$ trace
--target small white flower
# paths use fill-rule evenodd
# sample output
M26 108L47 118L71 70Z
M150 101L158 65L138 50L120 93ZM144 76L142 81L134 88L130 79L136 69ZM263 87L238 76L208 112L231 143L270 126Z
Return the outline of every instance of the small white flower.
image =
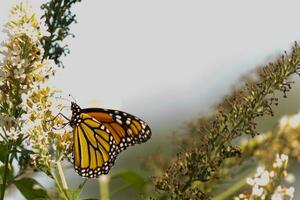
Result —
M295 188L294 187L291 187L287 189L286 193L292 200L294 196Z
M257 185L262 186L264 186L268 184L270 180L269 176L269 172L268 171L264 171L259 178L255 178L255 183L256 181Z
M14 128L10 128L12 129L6 132L6 133L9 140L13 140L14 141L18 139L19 135L19 134Z
M278 186L273 194L271 198L271 200L292 200L294 196L294 191L295 191L294 187L287 188L280 186Z
M282 191L282 187L280 186L278 186L274 192L271 198L271 200L282 200L283 198Z
M279 193L274 193L271 198L271 200L282 200L283 198L281 194Z
M246 179L246 183L249 185L253 186L255 183L254 179L253 179L249 177Z
M259 187L258 185L254 185L254 187L252 189L252 195L259 196L261 196L263 193L263 188Z
M17 140L19 135L15 132L14 132L10 134L9 139L14 141Z
M20 69L17 68L15 69L14 70L14 75L16 79L20 79L21 81L25 79L26 77L26 76L25 72L23 68L18 68Z

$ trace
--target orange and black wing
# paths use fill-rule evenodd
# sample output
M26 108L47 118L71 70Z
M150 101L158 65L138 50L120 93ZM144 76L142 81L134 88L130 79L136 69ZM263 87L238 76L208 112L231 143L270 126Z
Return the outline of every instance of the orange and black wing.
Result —
M114 163L116 156L116 151L117 146L115 142L108 129L102 124L87 114L82 113L78 116L80 117L80 122L75 126L73 131L74 143L73 156L74 154L74 163L75 171L80 175L84 177L95 178L102 174L107 174Z
M145 143L151 136L151 131L149 127L145 122L134 116L121 111L101 109L102 108L89 108L87 109L82 109L79 116L80 121L74 128L74 164L76 172L83 177L95 178L102 174L107 174L113 165L117 155L128 147L133 145L136 143Z
M88 108L86 109L82 109L81 113L85 113L92 117L101 123L109 130L111 135L112 135L117 146L120 147L118 150L123 150L127 147L132 145L136 143L143 143L147 141L151 136L151 131L147 123L137 117L125 112L115 110L96 108Z

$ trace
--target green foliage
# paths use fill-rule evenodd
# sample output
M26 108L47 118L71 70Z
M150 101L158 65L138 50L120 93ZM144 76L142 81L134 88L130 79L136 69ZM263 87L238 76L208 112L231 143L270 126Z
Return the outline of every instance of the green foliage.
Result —
M111 178L112 179L121 179L127 183L119 188L116 188L115 191L111 191L114 192L119 192L119 191L130 187L134 188L137 192L144 194L145 194L146 190L147 183L142 175L133 171L124 171L113 175Z
M15 185L27 200L43 200L50 199L44 187L35 180L31 178L24 178L13 181Z
M48 28L49 36L44 36L40 39L44 49L43 59L49 59L53 60L59 66L63 67L62 61L60 60L62 55L67 55L70 51L67 45L61 45L64 39L69 36L74 36L70 31L69 26L76 21L75 19L76 15L71 13L71 9L72 5L78 2L81 2L81 0L51 0L40 7L45 11L45 14L41 17L45 19L45 24Z
M74 200L79 199L80 194L87 180L87 178L85 181L78 186L76 190L67 189L67 191L66 191L68 199L70 199Z
M272 106L277 104L278 99L274 97L276 91L282 91L285 98L287 93L291 88L292 81L288 81L289 76L293 74L300 74L300 48L296 42L290 54L285 53L275 61L270 63L258 70L257 76L253 80L249 79L246 85L237 91L231 96L226 98L224 102L218 108L219 112L207 119L201 119L189 130L196 130L189 133L189 137L182 142L186 145L191 147L178 154L176 158L162 176L155 179L155 185L157 189L168 193L171 198L178 199L208 199L210 195L207 191L211 191L207 187L210 182L219 178L219 172L223 164L226 159L240 156L241 152L239 148L232 145L232 141L236 138L243 135L248 135L253 136L257 135L256 128L255 118L265 115L273 116ZM194 182L202 183L194 188Z

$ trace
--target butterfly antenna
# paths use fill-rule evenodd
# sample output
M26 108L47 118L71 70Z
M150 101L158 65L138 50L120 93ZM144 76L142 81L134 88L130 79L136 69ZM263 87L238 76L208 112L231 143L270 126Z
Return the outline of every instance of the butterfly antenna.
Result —
M67 98L65 98L61 96L57 97L55 97L55 99L64 100L68 102L71 102L71 100Z
M76 104L77 104L77 103L76 99L71 95L73 94L69 94L69 98L70 96Z

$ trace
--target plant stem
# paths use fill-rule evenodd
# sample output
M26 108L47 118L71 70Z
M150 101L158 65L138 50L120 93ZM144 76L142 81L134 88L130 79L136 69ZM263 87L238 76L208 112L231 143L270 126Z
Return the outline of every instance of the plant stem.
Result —
M62 186L62 187L64 190L68 189L68 187L64 174L63 169L61 163L61 161L58 161L57 163L57 167L61 182Z
M64 199L68 200L69 198L67 193L68 187L64 174L61 162L61 158L60 157L56 163L57 171L57 173L52 173L51 171L52 177L53 177L60 192L60 194ZM58 178L57 176L58 173Z
M4 198L6 186L7 177L9 161L9 147L8 145L8 149L6 153L7 153L5 161L5 165L4 169L3 180L1 189L1 193L0 200L3 200Z
M99 186L100 194L100 199L103 200L107 200L111 199L109 197L109 176L107 175L102 175L102 177L101 175L99 179L98 177Z
M231 196L246 184L246 183L245 179L241 179L241 180L222 193L213 198L212 200L220 200L227 199Z
M217 194L214 198L213 196L212 200L220 200L227 199L242 188L242 187L246 185L246 178L240 178L242 179L233 185L228 189L220 194ZM255 173L256 170L255 170L251 172L245 177L252 177Z
M51 171L52 178L53 177L60 192L60 194L64 199L68 200L68 197L65 191L62 187L59 180L58 179L55 174L56 173L52 173Z

